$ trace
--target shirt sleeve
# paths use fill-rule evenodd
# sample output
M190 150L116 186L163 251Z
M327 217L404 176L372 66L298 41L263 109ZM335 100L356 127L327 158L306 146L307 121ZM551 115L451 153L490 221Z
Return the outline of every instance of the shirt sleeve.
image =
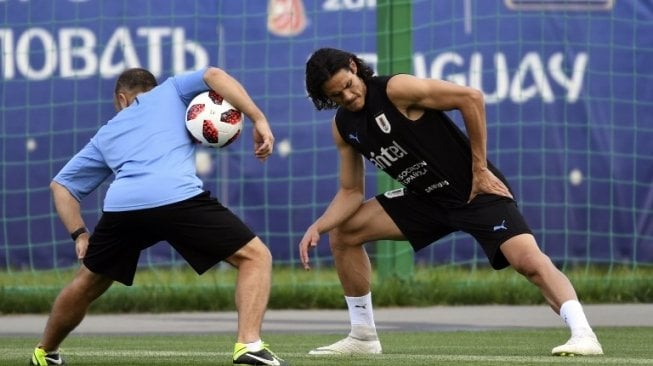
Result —
M80 201L94 190L112 174L112 170L108 166L104 160L101 153L91 141L66 164L53 179L53 180L67 188L70 193L79 201Z
M202 69L192 72L175 76L171 79L176 87L178 93L185 104L188 105L195 96L199 93L210 90L204 80L204 75L207 69L208 68L202 68Z

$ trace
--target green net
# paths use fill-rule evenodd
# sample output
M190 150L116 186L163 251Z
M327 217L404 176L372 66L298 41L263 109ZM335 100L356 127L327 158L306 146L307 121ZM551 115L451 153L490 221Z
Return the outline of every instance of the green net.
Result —
M418 76L444 79L483 90L487 102L488 156L509 178L520 206L545 252L561 265L650 265L653 261L653 225L651 218L653 135L650 119L652 109L653 13L646 1L412 1L412 19L392 27L377 25L377 3L373 0L273 1L81 1L8 1L0 2L1 73L0 100L0 268L10 271L19 270L65 269L77 266L72 243L54 211L48 186L52 177L114 113L111 99L115 76L126 67L149 67L161 81L170 75L208 65L222 66L242 82L269 118L277 137L276 154L264 166L254 159L249 126L238 142L223 150L200 150L197 157L198 171L208 189L248 223L271 247L277 264L297 268L297 245L306 227L323 211L338 188L338 158L331 140L330 121L334 112L315 112L304 90L304 63L312 51L322 46L337 47L354 52L376 67L378 34L412 30L412 72ZM486 265L485 255L468 235L456 232L415 255L416 264ZM183 259L163 242L143 252L140 265L151 268L185 265ZM83 202L83 215L91 229L100 216L106 184ZM315 268L332 265L325 234L313 258ZM376 194L376 170L367 166L368 196ZM453 111L450 116L461 123L459 115ZM374 261L377 251L370 249Z

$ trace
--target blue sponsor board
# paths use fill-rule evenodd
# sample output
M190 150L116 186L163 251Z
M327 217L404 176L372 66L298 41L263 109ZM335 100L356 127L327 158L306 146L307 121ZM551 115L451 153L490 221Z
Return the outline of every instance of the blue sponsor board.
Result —
M304 90L304 62L314 49L325 46L344 48L376 65L376 0L297 0L198 1L0 0L0 66L0 268L57 267L75 264L76 259L67 234L55 214L47 187L52 177L113 113L111 97L116 76L126 67L147 67L161 80L168 76L208 65L222 66L241 81L270 118L278 143L276 154L263 167L252 155L249 130L227 152L201 151L206 160L200 171L206 186L266 240L279 261L296 260L296 246L306 227L323 211L337 189L337 158L330 135L332 111L315 112ZM517 199L545 251L558 260L603 262L653 262L653 224L651 219L653 168L652 115L653 12L641 1L505 1L501 2L461 1L415 1L413 5L413 73L419 76L443 79L481 89L487 98L488 155L511 181ZM466 235L456 235L417 254L419 262L467 262L483 255ZM100 213L105 186L83 202L84 217L92 228ZM166 246L157 246L143 257L144 262L161 263L179 260ZM374 195L374 167L370 165L368 191ZM318 253L329 256L325 234Z

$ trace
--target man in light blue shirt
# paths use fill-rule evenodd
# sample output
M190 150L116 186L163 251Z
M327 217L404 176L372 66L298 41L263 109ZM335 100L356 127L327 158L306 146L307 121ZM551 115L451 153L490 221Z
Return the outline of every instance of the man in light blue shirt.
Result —
M219 68L209 67L198 71L168 78L160 86L149 71L140 68L125 70L117 80L114 96L114 105L119 112L100 129L85 147L70 160L55 177L51 185L56 210L75 243L77 256L82 263L73 281L62 290L55 301L43 335L31 358L31 365L58 365L64 363L57 350L66 337L83 319L90 304L107 290L115 280L128 286L132 284L141 250L165 240L178 251L197 273L201 274L223 260L240 270L235 290L239 324L233 359L233 364L287 365L264 345L260 337L260 329L270 292L272 257L268 248L241 220L203 189L195 167L195 145L184 124L187 105L197 94L212 89L245 114L253 124L255 157L264 162L272 153L274 138L266 118L239 82ZM102 216L91 236L81 216L80 202L113 173L115 177L106 194Z

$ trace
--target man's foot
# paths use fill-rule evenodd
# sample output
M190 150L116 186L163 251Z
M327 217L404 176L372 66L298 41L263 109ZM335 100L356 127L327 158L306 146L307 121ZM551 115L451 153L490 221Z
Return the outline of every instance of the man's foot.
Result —
M58 351L54 352L47 353L44 349L37 347L34 351L30 360L29 365L34 366L60 365L65 365L64 360L60 356Z
M591 355L603 355L602 347L594 333L578 336L573 336L564 344L556 347L552 349L552 355L557 356L574 356L578 355L582 356Z
M363 340L354 338L350 335L349 336L330 345L317 348L309 351L309 355L340 355L363 354L382 354L382 348L379 339L371 340Z
M244 343L236 343L234 348L233 359L233 364L252 365L261 365L284 366L288 366L288 363L274 354L265 343L261 350L254 352L249 351Z

